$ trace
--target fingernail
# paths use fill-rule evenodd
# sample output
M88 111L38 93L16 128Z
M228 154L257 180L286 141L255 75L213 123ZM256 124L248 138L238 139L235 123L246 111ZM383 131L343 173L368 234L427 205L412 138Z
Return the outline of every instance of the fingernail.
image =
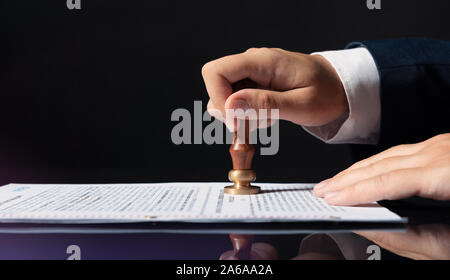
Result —
M239 130L240 126L240 122L235 119L226 118L224 122L226 126L230 132L235 132Z
M338 202L339 198L338 194L340 193L338 192L330 192L332 193L327 193L324 198L328 204L336 204Z
M228 120L225 120L225 125L230 132L234 132L234 124L229 122Z
M231 255L226 256L222 257L222 256L218 259L221 260L239 260L237 257L231 254Z
M229 109L241 109L245 111L249 109L250 108L248 102L246 100L242 99L235 99L237 100L233 100L230 105L231 108Z
M315 185L314 190L316 194L316 195L320 195L323 194L324 190L331 180L331 178L329 179L327 179Z
M320 182L317 184L316 184L315 188L320 189L322 189L324 187L330 182L331 178L324 180Z

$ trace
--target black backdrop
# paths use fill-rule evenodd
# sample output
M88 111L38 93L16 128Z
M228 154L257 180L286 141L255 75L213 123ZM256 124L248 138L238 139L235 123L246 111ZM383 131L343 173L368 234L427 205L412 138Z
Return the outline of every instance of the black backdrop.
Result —
M79 11L66 9L66 0L0 0L0 183L17 182L140 182L167 181L224 181L231 164L227 145L173 145L169 137L174 123L169 120L172 110L182 107L193 111L193 100L203 100L204 108L208 99L200 73L201 66L208 61L221 56L244 51L250 47L277 47L303 52L343 48L349 41L417 36L450 39L449 0L382 0L382 10L367 10L366 0L226 1L168 1L82 0L83 9ZM280 150L276 156L256 156L254 162L259 181L292 182L314 182L332 175L351 164L347 145L325 145L292 123L282 122L280 128Z

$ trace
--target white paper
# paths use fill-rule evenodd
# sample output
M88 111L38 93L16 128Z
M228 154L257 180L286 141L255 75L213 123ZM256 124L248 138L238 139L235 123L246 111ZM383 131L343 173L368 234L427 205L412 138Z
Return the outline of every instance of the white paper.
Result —
M258 184L262 190L261 194L251 195L224 195L223 188L231 183L157 183L155 184L47 184L10 184L0 188L0 222L24 221L29 222L56 222L65 223L104 222L167 221L194 222L258 222L281 221L332 221L355 222L403 222L402 218L387 209L376 204L354 207L342 207L330 206L322 199L315 197L312 191L313 184Z

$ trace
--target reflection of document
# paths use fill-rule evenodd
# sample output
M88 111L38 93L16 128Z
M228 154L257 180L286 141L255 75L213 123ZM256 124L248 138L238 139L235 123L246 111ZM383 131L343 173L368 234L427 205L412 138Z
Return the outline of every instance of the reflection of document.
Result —
M312 194L312 184L258 184L263 190L261 194L237 196L223 194L223 187L228 183L158 183L154 184L100 184L70 185L10 184L0 188L0 222L20 221L33 222L124 222L147 221L221 222L254 222L277 221L348 221L371 222L402 222L401 218L387 209L375 204L363 207L332 207Z

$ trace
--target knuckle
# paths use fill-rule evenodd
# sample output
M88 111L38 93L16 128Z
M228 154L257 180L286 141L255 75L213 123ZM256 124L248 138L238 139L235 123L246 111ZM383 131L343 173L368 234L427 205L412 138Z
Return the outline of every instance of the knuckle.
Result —
M408 149L409 146L410 148L410 144L402 144L395 146L388 149L388 151L392 151L391 152L393 151L402 150Z
M261 47L259 48L249 48L246 52L246 53L253 54L259 56L269 56L277 52L273 49L265 47Z
M438 175L433 171L437 170L434 168L423 168L422 171L429 174L430 179L427 184L416 184L415 191L415 195L428 198L435 198L435 194L437 193L437 187L439 184L437 183L439 176L435 176ZM422 185L421 187L418 185Z
M346 177L351 171L349 170L344 170L337 174L332 177L332 179L333 183L337 183L341 182L342 178Z
M431 198L435 198L437 193L436 188L435 188L432 186L426 186L422 188L420 188L416 191L416 195L421 196L419 197Z
M418 187L417 191L419 196L422 196L435 199L442 200L450 200L450 192L448 192L446 183L450 178L448 171L449 165L447 160L447 165L444 165L425 168L423 169L424 173L427 173L429 178L425 184L421 183L422 187Z
M330 185L337 187L338 187L342 186L345 181L345 177L343 174L342 176L334 177L332 179L332 184Z
M392 147L386 150L386 154L395 153L400 153L417 150L417 148L421 148L418 146L417 145L419 144L401 144Z
M264 93L260 95L260 96L258 99L258 108L261 109L274 109L278 108L278 104L276 100L273 96L269 94Z
M272 48L272 50L280 52L285 52L285 50L280 48Z
M450 145L450 133L446 133L448 134L443 134L436 136L436 142L440 144L448 150Z
M265 54L270 53L273 51L269 48L265 47L263 47L259 48L259 50L260 52Z
M211 71L211 69L213 66L213 62L211 61L206 63L202 66L201 72L203 76L204 76Z
M211 99L210 99L207 104L207 110L211 110L216 108L215 107Z
M444 134L440 134L435 136L431 138L430 139L430 140L439 141L450 141L450 133L446 133Z
M423 152L424 156L425 155L432 158L440 157L449 154L450 150L450 134L442 134L433 137L423 142L424 143L422 149L419 150Z
M359 162L354 163L347 168L347 170L351 170L356 169L363 165L365 161L363 160L361 161L357 161ZM343 171L340 173L345 172L345 170ZM368 160L367 158L366 160Z
M443 144L450 144L450 133L445 133L447 134L440 134L433 137L423 142L419 143L420 144L427 146L431 146Z
M390 162L390 160L388 159L383 159L379 161L380 162L370 164L362 169L363 172L368 175L375 174L377 174L380 167L381 166L387 168Z
M391 175L389 173L385 173L378 176L376 178L375 184L380 187L378 188L381 189L381 187L386 186L389 182L391 178Z

